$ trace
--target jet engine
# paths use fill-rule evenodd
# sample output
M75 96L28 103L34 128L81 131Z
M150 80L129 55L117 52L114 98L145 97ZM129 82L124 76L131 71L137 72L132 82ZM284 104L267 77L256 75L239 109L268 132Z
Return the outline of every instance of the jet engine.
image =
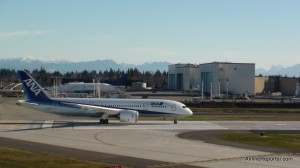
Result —
M138 115L139 115L138 111L130 110L124 110L120 112L119 115L119 119L121 122L136 123L138 120Z

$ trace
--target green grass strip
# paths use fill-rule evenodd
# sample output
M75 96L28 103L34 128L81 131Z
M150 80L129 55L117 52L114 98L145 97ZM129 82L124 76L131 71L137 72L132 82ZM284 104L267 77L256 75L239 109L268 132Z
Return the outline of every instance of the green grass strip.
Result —
M300 150L300 134L266 134L265 136L261 136L257 134L251 133L228 133L220 135L220 139L236 142L248 144L263 146L270 147L282 148L287 149L294 150L299 152Z
M106 168L111 166L110 164L78 160L69 158L59 157L49 155L30 152L9 148L4 147L0 147L0 167L3 168L53 168L62 167L83 168Z

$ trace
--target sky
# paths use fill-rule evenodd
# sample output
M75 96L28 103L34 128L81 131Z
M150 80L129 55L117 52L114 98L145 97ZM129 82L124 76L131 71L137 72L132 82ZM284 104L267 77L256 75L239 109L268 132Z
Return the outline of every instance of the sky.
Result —
M223 62L256 63L256 68L269 68L273 65L290 66L300 63L300 0L294 0L42 0L0 0L0 59L30 57L47 61L70 61L75 62L96 60L111 59L119 63L140 64L146 62L157 62L166 61L172 63L190 63L194 64L214 62L214 61Z

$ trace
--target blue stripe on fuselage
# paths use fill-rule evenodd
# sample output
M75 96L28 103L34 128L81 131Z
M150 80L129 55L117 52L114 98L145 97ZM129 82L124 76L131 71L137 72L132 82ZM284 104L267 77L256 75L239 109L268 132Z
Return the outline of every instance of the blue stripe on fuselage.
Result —
M56 106L66 108L81 109L81 107L76 106L78 105L73 105L71 104L76 104L75 102L61 101L49 99L52 101L43 102L35 101L29 101L27 102L41 104L41 105ZM140 115L172 115L176 115L178 114L164 112L152 111L139 109L121 108L117 108L115 109L130 110L138 111ZM107 106L97 105L92 104L78 103L78 104L94 106L109 108Z

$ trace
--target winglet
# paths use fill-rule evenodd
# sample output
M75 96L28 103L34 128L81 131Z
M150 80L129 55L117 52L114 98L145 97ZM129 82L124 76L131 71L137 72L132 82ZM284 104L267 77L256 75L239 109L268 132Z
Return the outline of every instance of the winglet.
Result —
M52 101L50 97L46 91L25 71L18 71L18 73L20 77L25 92L29 101L44 102L48 102L48 103Z

